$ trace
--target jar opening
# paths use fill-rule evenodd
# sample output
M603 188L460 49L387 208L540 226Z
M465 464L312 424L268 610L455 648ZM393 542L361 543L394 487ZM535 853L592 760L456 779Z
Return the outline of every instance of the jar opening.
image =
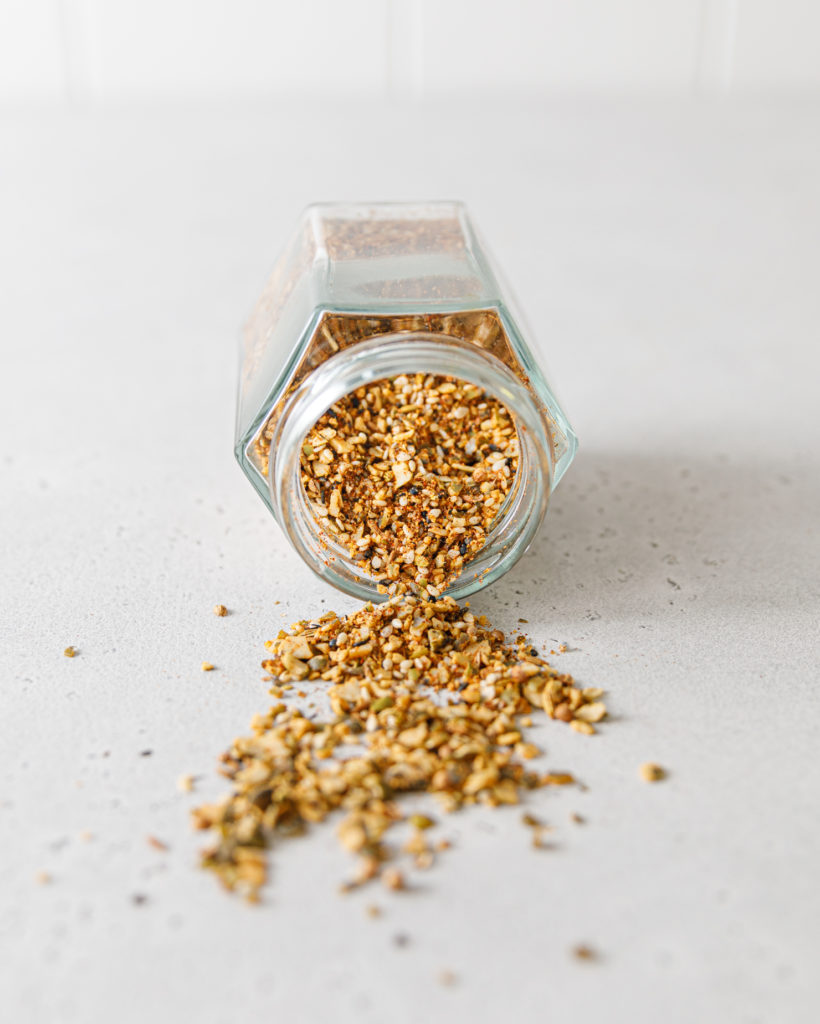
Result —
M300 456L306 436L328 409L349 393L380 380L419 373L455 378L480 388L510 410L517 432L519 450L518 467L508 492L488 532L482 547L439 592L461 599L493 581L512 567L529 545L545 514L553 476L553 446L547 421L529 388L495 356L471 343L448 337L415 332L380 336L341 352L326 361L293 391L283 409L270 445L276 457L269 460L268 486L276 517L307 564L322 578L343 591L364 600L383 601L391 595L379 591L380 580L365 574L345 547L317 520L302 481Z

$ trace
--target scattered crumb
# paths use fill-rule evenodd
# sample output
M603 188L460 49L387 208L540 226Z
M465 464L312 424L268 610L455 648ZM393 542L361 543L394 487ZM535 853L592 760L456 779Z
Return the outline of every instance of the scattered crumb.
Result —
M641 778L647 782L655 782L663 780L666 776L666 772L664 768L657 764L650 762L646 762L641 765L639 770Z
M134 893L131 898L132 903L136 906L141 906L147 903L148 899L147 895L140 893Z
M64 656L68 658L73 658L79 653L77 648L73 644L64 649Z
M355 885L362 885L378 876L380 863L379 858L369 855L359 858L354 879Z
M394 891L403 890L406 886L405 880L401 871L396 868L388 868L383 871L381 876L382 881L386 888Z
M165 842L152 835L148 835L147 841L150 846L156 850L163 852L168 851L169 847Z
M586 819L577 813L574 812L570 814L570 819L574 824L582 825L586 823Z
M410 942L410 937L405 933L398 933L393 936L392 940L394 945L399 948L404 948L408 946Z
M228 614L228 610L225 605L221 604L216 604L213 610L214 614L219 617L224 617Z
M546 825L534 816L528 813L524 813L521 820L523 824L532 830L532 846L537 849L550 849L552 845L544 840L545 834L551 831L551 827Z
M85 831L80 832L78 836L79 840L83 842L91 842L94 837L92 832L88 830L83 830Z
M474 804L496 807L520 804L526 793L546 786L580 785L569 772L534 772L527 760L542 754L521 732L539 711L559 721L589 724L605 716L601 689L578 686L569 675L556 672L526 641L510 641L482 615L477 616L448 597L435 600L398 594L381 605L368 604L342 619L331 611L297 622L264 644L271 656L262 662L278 702L252 720L253 736L236 739L221 759L221 773L234 783L230 798L193 809L193 827L214 832L214 842L202 852L202 866L212 869L226 887L248 897L265 883L265 852L274 835L290 836L328 818L337 807L348 812L337 828L342 847L364 859L343 891L349 892L380 876L386 889L401 890L409 886L383 837L399 821L411 826L407 848L413 870L431 868L437 850L449 849L450 842L430 843L425 837L435 818L414 811L405 818L392 795L427 792L434 794L444 814ZM309 714L287 698L321 689L332 714ZM545 849L546 827L532 818L534 846ZM420 684L448 697L440 701L418 690ZM338 757L339 748L357 748L362 756Z
M152 756L153 752L150 748L145 750L141 751L140 756L143 757L147 757Z
M599 959L598 954L592 948L585 944L578 944L572 950L572 954L574 958L583 961L593 961Z
M215 666L211 663L206 661L202 661L201 668L203 672L208 672L213 670Z
M52 883L52 876L47 872L42 870L35 873L34 878L37 884L42 885L46 885Z
M382 912L381 908L378 905L372 904L366 907L366 913L368 917L373 919L377 918L381 916Z
M191 792L194 788L194 776L190 774L182 774L177 781L177 789L182 792Z
M444 969L439 972L438 979L440 984L446 987L453 986L457 981L457 975L452 971L448 969Z

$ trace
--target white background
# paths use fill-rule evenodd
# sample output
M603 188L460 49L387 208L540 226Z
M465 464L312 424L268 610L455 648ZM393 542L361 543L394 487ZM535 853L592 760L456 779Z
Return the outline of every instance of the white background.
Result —
M820 83L820 5L813 0L415 0L69 0L1 0L0 5L0 100L47 100L76 104L139 98L273 98L294 100L310 96L351 96L416 98L494 93L532 96L541 92L622 90L709 95L816 88Z

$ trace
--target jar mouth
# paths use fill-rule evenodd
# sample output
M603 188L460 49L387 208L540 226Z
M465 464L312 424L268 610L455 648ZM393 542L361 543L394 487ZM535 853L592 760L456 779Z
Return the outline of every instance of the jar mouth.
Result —
M321 578L343 592L367 601L382 602L391 596L378 590L380 580L363 574L347 550L316 520L301 478L301 449L308 432L329 408L350 392L382 379L421 372L460 379L481 388L505 405L514 418L519 442L519 462L513 483L481 549L440 592L458 600L466 597L499 578L514 565L529 546L545 514L553 479L553 444L546 418L526 385L498 358L468 341L421 332L382 335L360 343L329 358L295 389L285 404L271 440L271 451L277 455L269 460L268 484L274 515L305 562Z

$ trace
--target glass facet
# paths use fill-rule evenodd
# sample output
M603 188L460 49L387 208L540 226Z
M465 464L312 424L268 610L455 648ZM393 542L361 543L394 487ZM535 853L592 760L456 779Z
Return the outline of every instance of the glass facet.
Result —
M325 362L359 343L382 336L399 345L403 336L435 335L444 345L470 343L499 359L530 390L544 417L552 447L552 487L558 482L575 455L577 440L558 401L539 368L525 338L525 332L491 266L490 258L461 203L438 202L419 204L317 204L306 209L291 240L280 257L244 330L236 428L236 456L246 475L274 515L270 487L271 442L287 398Z

